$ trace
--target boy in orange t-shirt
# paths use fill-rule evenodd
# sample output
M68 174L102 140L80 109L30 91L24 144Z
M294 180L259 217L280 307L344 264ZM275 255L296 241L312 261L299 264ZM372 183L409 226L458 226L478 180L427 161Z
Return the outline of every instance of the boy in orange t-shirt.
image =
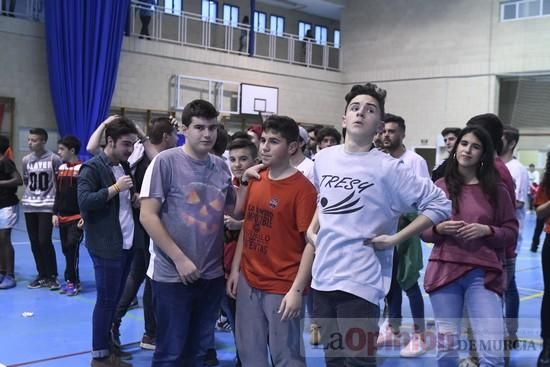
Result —
M260 143L260 156L263 163L268 169L260 173L260 179L250 182L245 206L244 221L227 285L227 292L237 299L236 326L236 342L242 366L269 367L268 348L274 365L305 366L300 321L303 312L302 303L303 293L310 283L314 249L312 245L306 242L305 234L315 211L317 194L315 188L304 175L291 166L290 157L298 148L299 130L295 121L289 117L271 116L265 121ZM249 181L242 181L241 185L247 186Z

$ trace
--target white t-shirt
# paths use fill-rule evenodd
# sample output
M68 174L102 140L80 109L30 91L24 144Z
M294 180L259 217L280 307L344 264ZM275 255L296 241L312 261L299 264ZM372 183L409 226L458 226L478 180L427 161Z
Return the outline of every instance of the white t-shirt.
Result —
M121 228L123 239L123 249L127 250L131 249L133 244L134 230L134 224L132 207L130 195L130 190L126 190L119 193L119 220ZM116 180L125 175L124 168L120 165L112 166L111 168Z
M407 168L411 170L418 177L429 178L431 177L428 168L426 161L423 157L416 153L411 150L406 150L404 154L398 159L404 163Z
M529 172L526 167L521 164L518 160L514 158L505 165L507 167L514 181L516 201L520 201L527 205L528 200L529 184ZM518 237L516 249L516 252L519 252L522 242L522 233L525 215L525 204L523 208L516 208L516 216L519 223Z
M506 165L513 179L515 187L515 192L516 200L527 204L527 197L529 189L529 174L527 168L521 164L516 158L510 160Z
M306 157L305 158L300 164L299 164L294 168L298 169L313 185L314 183L314 162L310 159Z
M534 172L528 171L529 181L529 183L534 183L539 184L540 182L540 175L538 171L532 171Z
M128 159L128 162L132 168L141 160L145 153L145 149L143 144L142 144L139 140L134 143L134 148L132 153Z

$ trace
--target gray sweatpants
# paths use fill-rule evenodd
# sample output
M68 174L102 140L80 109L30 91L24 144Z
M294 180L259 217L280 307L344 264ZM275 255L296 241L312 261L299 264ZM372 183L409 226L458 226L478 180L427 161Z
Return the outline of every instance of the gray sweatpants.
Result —
M243 366L266 367L270 366L268 358L268 347L274 367L305 367L305 359L302 332L300 325L303 315L293 320L281 321L282 314L277 313L284 295L266 292L250 287L241 273L239 280L237 291L236 320L236 343L241 361Z

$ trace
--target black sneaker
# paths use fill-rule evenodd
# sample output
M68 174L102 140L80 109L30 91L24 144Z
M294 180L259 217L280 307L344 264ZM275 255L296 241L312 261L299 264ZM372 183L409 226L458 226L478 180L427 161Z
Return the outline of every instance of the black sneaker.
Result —
M38 277L26 286L28 287L26 288L32 289L36 289L44 287L47 287L47 280L40 277Z
M122 360L131 360L132 358L132 354L121 349L115 346L114 345L111 349L111 353L113 354L117 357Z
M126 362L122 360L118 357L113 354L109 356L104 358L98 359L92 359L91 363L91 367L115 367L113 366L120 367L132 367L132 364Z
M46 280L47 284L47 286L51 291L55 291L60 290L61 286L56 277L49 278L51 279Z
M215 366L219 365L219 360L217 359L217 355L216 350L211 348L206 351L206 354L203 361L203 365L206 366Z

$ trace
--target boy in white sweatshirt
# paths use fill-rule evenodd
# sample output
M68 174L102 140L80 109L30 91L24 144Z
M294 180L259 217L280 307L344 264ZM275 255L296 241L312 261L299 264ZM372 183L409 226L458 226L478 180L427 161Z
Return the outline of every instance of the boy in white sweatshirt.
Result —
M364 85L355 85L345 97L346 107L342 125L347 131L345 144L324 149L317 154L314 169L315 185L319 193L317 211L308 231L309 239L317 246L312 273L312 284L314 303L314 315L320 327L321 341L325 350L326 366L376 366L376 340L380 310L378 304L388 292L391 280L393 246L449 217L451 210L451 203L439 189L428 179L416 177L398 160L374 148L372 143L377 130L381 127L386 91L371 83ZM419 211L419 215L409 226L395 234L400 214Z

